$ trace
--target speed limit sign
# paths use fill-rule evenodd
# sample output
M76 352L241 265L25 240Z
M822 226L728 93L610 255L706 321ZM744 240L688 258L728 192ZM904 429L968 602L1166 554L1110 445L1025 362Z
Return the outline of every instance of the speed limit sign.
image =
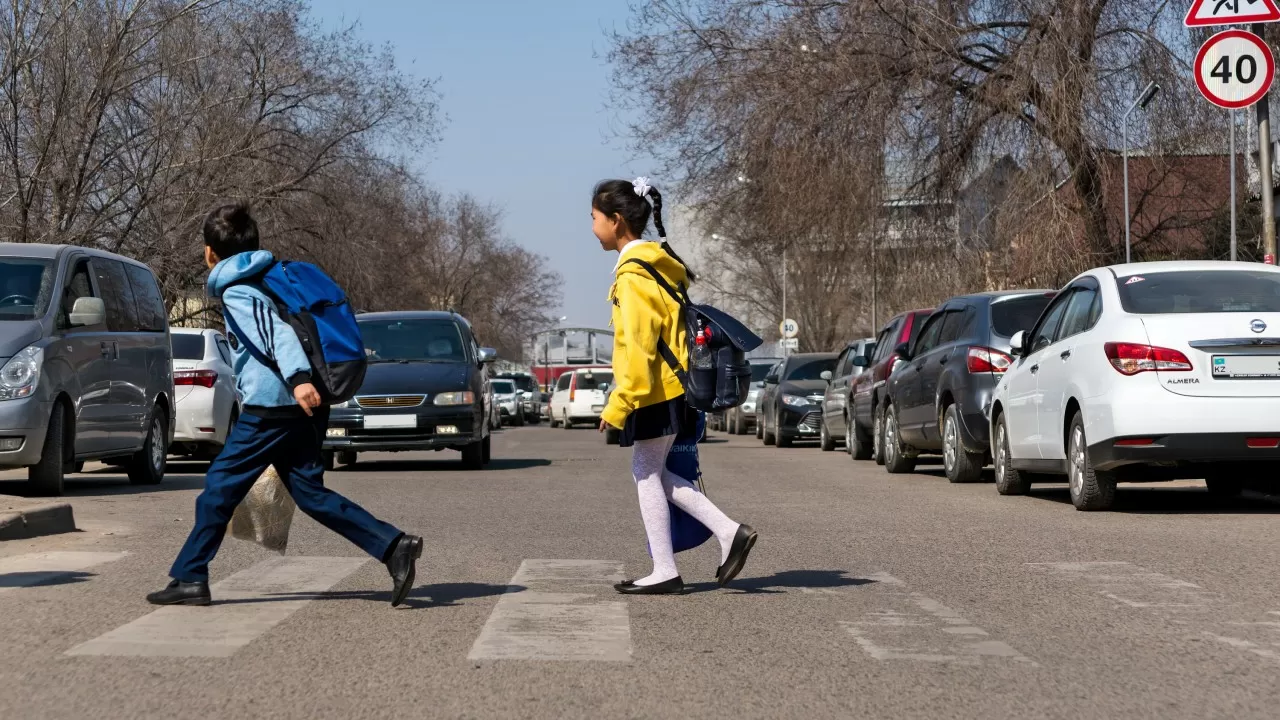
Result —
M1275 74L1274 56L1265 42L1252 33L1241 30L1227 30L1214 35L1199 49L1194 66L1198 88L1211 103L1223 108L1234 109L1248 107L1262 98L1270 88Z

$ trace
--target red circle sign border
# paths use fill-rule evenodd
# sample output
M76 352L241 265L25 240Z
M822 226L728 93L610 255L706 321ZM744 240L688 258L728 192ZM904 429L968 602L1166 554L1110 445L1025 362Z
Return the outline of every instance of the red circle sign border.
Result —
M1203 96L1214 105L1226 109L1238 109L1247 107L1259 101L1269 91L1275 76L1275 60L1269 45L1255 34L1243 30L1231 29L1214 34L1203 44L1197 54L1194 66L1196 83ZM1219 41L1233 37L1246 39L1262 50L1267 67L1266 79L1258 92L1244 100L1233 102L1224 101L1214 96L1208 89L1201 75L1201 64L1209 49Z

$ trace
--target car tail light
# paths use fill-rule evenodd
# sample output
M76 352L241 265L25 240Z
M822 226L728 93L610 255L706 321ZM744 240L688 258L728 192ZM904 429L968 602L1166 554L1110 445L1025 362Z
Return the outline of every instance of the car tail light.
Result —
M1003 373L1012 365L1012 357L1005 353L986 347L975 346L969 348L967 358L967 366L970 373L988 372L993 373Z
M1133 343L1113 343L1105 343L1104 352L1115 369L1122 374L1129 376L1151 371L1176 372L1191 371L1193 367L1188 358L1178 350Z
M1151 446L1155 444L1154 438L1125 438L1123 439L1119 439L1114 442L1114 445L1118 447L1142 447Z
M571 382L569 390L569 398L568 400L570 403L574 402L576 393L576 375L571 378Z
M217 380L218 376L217 372L212 370L193 370L189 371L178 371L173 374L175 385L182 385L201 386L207 388L212 388Z
M1280 438L1272 437L1249 437L1246 442L1248 447L1254 449L1271 449L1280 447Z

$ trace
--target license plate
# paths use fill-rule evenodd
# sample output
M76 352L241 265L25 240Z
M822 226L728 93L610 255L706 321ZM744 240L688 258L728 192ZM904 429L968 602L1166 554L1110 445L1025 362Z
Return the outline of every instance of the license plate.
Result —
M592 411L597 413L602 411L603 409L603 405L593 405L592 407Z
M1247 356L1214 356L1212 374L1215 378L1232 379L1280 379L1280 356L1270 355L1251 355Z
M416 415L371 415L364 418L364 427L368 429L383 429L416 428L418 419Z

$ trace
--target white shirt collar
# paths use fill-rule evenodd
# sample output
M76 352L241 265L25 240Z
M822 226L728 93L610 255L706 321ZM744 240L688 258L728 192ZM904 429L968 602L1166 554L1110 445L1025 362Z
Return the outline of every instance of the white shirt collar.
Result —
M626 243L622 248L619 254L618 260L615 264L614 272L615 276L619 268L628 252L632 250L639 245L644 243L653 242L653 240L641 239L636 239Z

